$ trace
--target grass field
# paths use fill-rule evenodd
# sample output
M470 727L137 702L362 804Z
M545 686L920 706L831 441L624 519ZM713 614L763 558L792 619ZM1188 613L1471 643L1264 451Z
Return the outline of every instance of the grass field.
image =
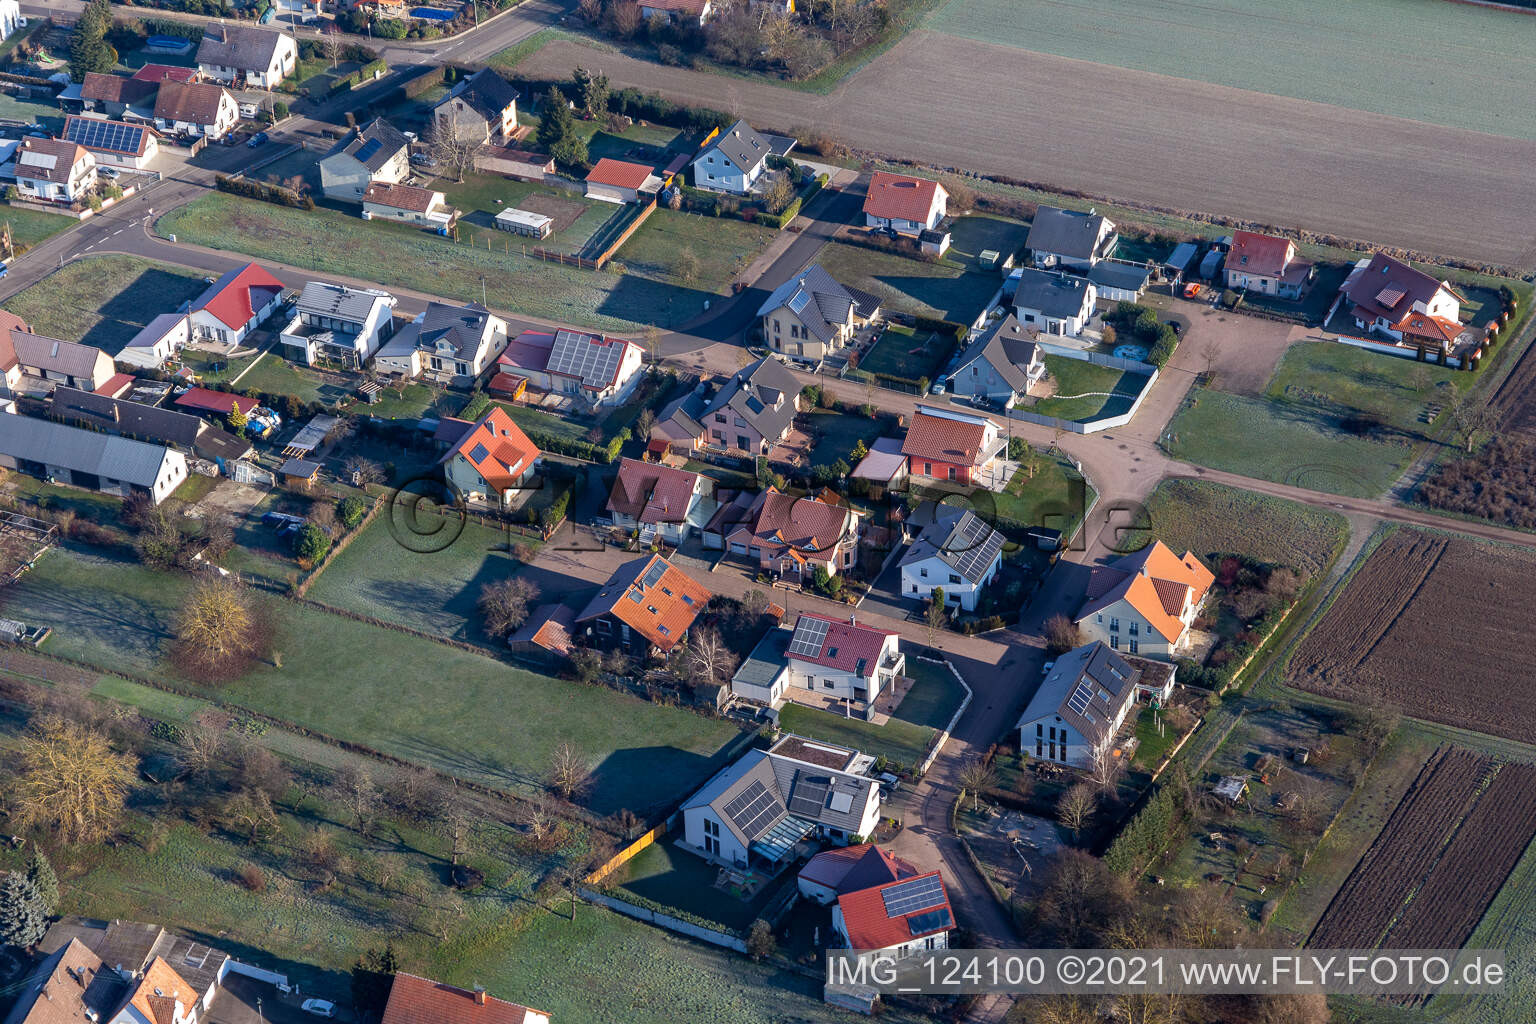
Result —
M713 888L720 868L669 841L663 840L652 844L621 868L615 879L622 889L641 897L721 924L744 933L781 886L772 883L766 884L748 901Z
M70 217L17 207L0 208L0 222L8 223L11 227L17 245L34 246L45 239L76 225L77 221ZM0 116L6 116L4 109L0 107Z
M330 210L305 212L219 193L204 197L159 219L158 230L185 240L318 271L350 276L465 301L480 301L482 277L491 307L605 331L635 331L650 323L671 328L697 315L714 295L700 286L682 287L635 273L594 272L520 256L505 232L471 226L461 230L458 243L405 225L365 221ZM708 262L708 252L701 254L701 265Z
M1128 411L1147 382L1149 377L1062 356L1047 355L1043 357L1049 376L1056 384L1056 394L1036 401L1020 403L1019 408L1040 415L1078 422L1084 422L1123 414Z
M69 341L83 341L114 355L155 315L173 311L206 288L203 277L189 271L129 256L100 256L71 262L5 302L5 308L26 320L37 333Z
M526 430L537 430L574 440L583 439L590 428L582 423L526 406L507 402L495 402L491 403L501 408L521 427Z
M1309 342L1290 346L1266 388L1266 398L1311 412L1322 422L1334 422L1351 413L1373 414L1391 427L1407 435L1422 436L1452 403L1454 395L1475 380L1477 375L1437 365L1401 359L1332 342Z
M1082 60L1328 104L1342 104L1370 112L1527 139L1536 139L1536 113L1526 101L1518 76L1487 71L1517 67L1524 61L1530 27L1521 14L1429 0L1353 0L1348 4L1303 0L1280 8L1257 0L1221 0L1196 6L1169 0L953 0L925 23L939 32ZM1401 58L1373 68L1365 81L1356 74L1357 41L1365 37ZM1254 52L1266 54L1265 61L1251 61Z
M858 369L870 373L883 373L915 380L925 378L931 381L936 378L954 348L953 336L946 344L935 332L926 331L919 333L911 329L894 324L886 327L880 338L859 358Z
M237 682L220 687L220 695L231 702L495 786L527 792L540 787L553 747L564 739L575 743L587 757L594 773L588 807L605 815L626 806L636 811L672 799L719 768L717 754L736 734L735 727L598 688L588 688L512 667L469 652L274 599L272 605L281 670L263 662ZM188 584L185 577L155 574L137 565L67 548L49 553L5 598L11 615L56 628L49 649L106 668L153 675L167 671L163 661L177 609Z
M943 728L963 698L963 690L947 667L909 657L906 672L917 681L887 723L878 725L795 704L785 704L781 710L781 725L785 731L850 747L875 756L883 755L908 768L924 756L935 732Z
M620 249L615 258L624 264L628 272L673 284L720 293L727 291L731 283L772 241L777 233L771 229L729 217L711 218L658 208ZM686 249L697 257L698 270L695 280L685 281L678 273L678 258Z
M1070 537L1076 530L1095 495L1075 469L1057 459L1036 455L1033 477L1022 466L1008 482L1003 492L979 492L972 496L973 503L993 500L998 515L1022 524L1060 529L1064 536Z
M552 197L581 206L584 210L573 223L539 243L547 248L573 253L579 251L589 237L613 215L617 208L610 204L589 200L575 193L558 190L527 182L514 181L498 174L468 173L463 182L456 182L450 177L438 177L430 186L443 192L448 203L461 211L461 222L494 231L494 217L504 210L518 207L530 196ZM531 240L517 238L513 240L520 244Z
M960 322L969 322L979 315L984 305L999 288L1001 281L995 272L972 271L946 259L930 263L895 254L840 242L831 242L821 250L817 261L839 282L862 289L878 297L885 308L920 316L934 317Z

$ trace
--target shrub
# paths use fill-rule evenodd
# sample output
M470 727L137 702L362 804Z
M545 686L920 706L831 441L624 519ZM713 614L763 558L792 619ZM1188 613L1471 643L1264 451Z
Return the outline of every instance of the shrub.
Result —
M252 181L247 179L218 175L215 180L216 188L222 191L275 204L311 211L316 207L313 200L309 197L282 186Z
M344 499L338 504L337 517L343 527L349 530L357 526L367 513L368 505L362 498L354 495Z
M254 893L264 892L266 888L266 881L264 872L260 867L254 864L246 864L238 870L238 880L243 887Z
M294 554L303 563L311 566L317 564L330 549L331 540L321 528L310 522L306 522L294 536Z

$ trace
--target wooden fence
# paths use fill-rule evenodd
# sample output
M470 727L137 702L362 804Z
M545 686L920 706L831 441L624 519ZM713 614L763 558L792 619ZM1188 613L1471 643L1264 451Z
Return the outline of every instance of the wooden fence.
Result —
M636 856L668 833L673 819L669 817L660 824L649 830L623 848L607 861L589 874L584 880L586 885L599 885L618 868Z

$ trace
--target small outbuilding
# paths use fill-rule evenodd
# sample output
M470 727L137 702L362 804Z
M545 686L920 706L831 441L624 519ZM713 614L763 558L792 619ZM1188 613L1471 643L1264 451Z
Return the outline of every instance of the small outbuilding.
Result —
M307 490L317 481L320 469L320 463L300 458L288 458L279 470L286 484L290 486L297 487Z
M502 230L539 239L547 238L553 231L553 218L546 215L514 208L501 211L495 218L495 227Z

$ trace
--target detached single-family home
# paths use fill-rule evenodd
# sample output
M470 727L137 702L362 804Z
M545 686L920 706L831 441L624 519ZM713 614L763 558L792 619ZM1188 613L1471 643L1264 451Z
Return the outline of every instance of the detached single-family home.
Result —
M0 377L6 389L15 392L20 388L23 380L23 371L11 339L11 332L32 333L30 325L13 313L0 309Z
M1113 649L1156 659L1172 660L1187 643L1189 632L1215 577L1192 551L1180 557L1158 540L1140 550L1093 569L1088 582L1086 600L1074 619L1085 638L1106 643Z
M198 70L208 78L240 88L274 89L297 68L297 44L293 36L283 32L219 22L207 24L197 53Z
M14 157L17 190L21 196L48 202L70 204L83 200L96 184L96 161L93 154L77 143L65 140L27 137L21 140Z
M441 232L446 231L456 218L457 211L447 205L445 195L440 191L404 184L393 184L382 181L374 181L366 186L362 199L364 217L385 219L431 227Z
M1296 244L1287 238L1254 232L1238 230L1234 232L1232 244L1225 261L1226 286L1289 299L1299 299L1314 271L1312 263L1296 259Z
M934 229L947 214L948 193L944 187L935 181L877 170L872 175L863 209L867 227L915 237L924 231Z
M603 649L620 649L631 655L646 656L654 650L666 654L685 639L688 630L712 597L710 592L659 554L635 559L621 566L575 618L578 635L585 637L590 645Z
M652 450L674 448L685 452L704 447L733 451L754 456L766 454L789 434L799 407L800 384L786 366L769 355L736 373L711 396L702 383L693 392L664 406L651 433Z
M614 527L638 532L642 543L648 543L656 536L674 544L702 532L715 510L714 479L701 474L624 457L621 462L606 508Z
M744 120L738 120L735 124L718 132L700 151L691 163L696 188L744 195L749 194L763 173L771 150L768 142Z
M394 332L393 310L396 298L383 290L360 289L312 280L306 284L294 308L292 320L282 330L279 341L287 358L310 366L320 359L354 368L361 368Z
M716 775L683 803L684 844L713 862L743 867L764 861L776 865L792 855L800 841L814 834L841 843L860 841L871 834L878 821L881 795L878 781L869 775L876 759L851 749L787 734L766 750L754 749Z
M585 198L620 204L634 203L652 198L662 186L662 181L651 166L604 157L599 159L585 178Z
M562 328L552 334L544 331L525 331L507 345L497 362L498 376L504 374L524 378L532 387L578 399L587 409L595 410L622 404L642 379L645 352L638 343Z
M236 126L239 120L239 108L237 102L227 89L215 83L207 82L186 83L168 81L161 84L157 93L154 111L155 125L162 131L194 136L202 136L212 140L220 139Z
M243 340L281 305L284 285L276 277L254 262L227 272L210 285L192 304L189 312L190 328L193 338L234 344Z
M940 872L933 872L875 885L858 891L839 894L832 915L834 932L848 948L858 953L885 959L901 959L925 951L948 949L948 933L955 927L954 914Z
M526 487L532 479L543 454L501 408L492 406L440 461L450 488L470 502L487 502L504 508L516 505L527 493Z
M637 5L643 18L648 21L655 18L686 24L704 25L715 10L712 0L629 0Z
M880 304L877 297L838 282L818 264L812 264L772 291L759 310L765 344L793 360L813 365L849 344L858 329L878 313Z
M186 479L188 470L184 455L163 445L147 443L21 415L0 415L0 467L91 490L125 497L134 492L146 492L157 505Z
M948 505L930 505L925 506L933 512L933 520L924 526L899 563L902 594L911 600L930 601L936 588L942 589L945 605L971 612L975 610L979 594L994 577L1001 565L1005 536L972 512Z
M909 863L869 843L830 848L813 855L797 873L797 888L801 896L822 906L836 904L839 894L856 892L890 882L917 876L920 872Z
M999 437L997 425L988 418L955 410L919 405L910 422L902 450L907 457L909 477L990 486L994 463L1005 453L1006 440Z
M482 988L467 990L399 971L392 976L389 995L380 1024L514 1024L550 1024L550 1014L491 996Z
M1031 333L1022 326L1016 316L1009 314L990 328L983 344L972 344L967 354L950 376L949 390L954 394L989 400L1010 408L1033 390L1047 372L1042 354Z
M102 350L93 346L46 337L21 328L12 327L8 332L8 346L22 377L37 378L50 386L59 385L93 391L103 386L115 373L112 361Z
M98 164L141 170L145 169L158 154L159 138L155 130L146 124L70 115L66 117L63 140L80 145L92 154Z
M1343 301L1359 329L1384 335L1400 343L1432 351L1448 352L1467 329L1459 320L1462 297L1447 280L1439 280L1383 253L1377 253L1367 261L1362 259L1342 286Z
M5 1019L5 1024L87 1024L112 1020L119 1009L126 1006L130 992L130 981L77 939L72 940L46 957L29 976L15 984L16 1002Z
M1042 205L1038 207L1025 243L1036 267L1064 267L1085 271L1100 260L1112 256L1119 239L1114 224L1091 208L1087 213Z
M128 342L115 358L116 363L138 369L152 369L162 367L180 351L190 340L190 319L186 313L163 313L156 316Z
M132 107L144 107L156 94L158 83L142 79L103 73L87 72L81 85L81 97L83 109L89 111L98 111L114 118L120 117Z
M419 375L457 387L468 387L487 370L507 345L507 323L478 303L461 306L433 302L409 324L399 330L377 355L376 366L382 372L399 373L411 379Z
M759 492L741 492L730 502L721 505L704 529L704 547L724 550L733 555L742 556L770 574L793 582L808 583L817 568L824 568L832 577L853 566L858 542L858 515L854 510L818 497L794 497L771 486Z
M1025 267L1014 271L1016 283L1013 301L1016 318L1028 329L1047 335L1077 337L1093 317L1097 299L1097 288L1089 278L1058 272Z
M900 651L899 634L857 623L853 617L844 620L813 613L804 613L799 616L786 650L788 693L798 689L822 701L837 701L837 711L867 718L873 717L875 704L881 694L890 690L905 671L905 655Z
M322 192L328 198L340 201L361 203L370 184L374 182L393 184L401 182L409 173L410 144L408 139L384 118L377 118L358 133L343 142L319 163Z
M517 126L516 105L519 92L493 69L483 68L458 83L433 108L433 130L463 142L471 141L481 144L511 137Z
M1105 756L1135 703L1140 671L1103 643L1093 641L1057 657L1018 722L1021 750L1036 759L1085 769L1093 767L1096 756Z

